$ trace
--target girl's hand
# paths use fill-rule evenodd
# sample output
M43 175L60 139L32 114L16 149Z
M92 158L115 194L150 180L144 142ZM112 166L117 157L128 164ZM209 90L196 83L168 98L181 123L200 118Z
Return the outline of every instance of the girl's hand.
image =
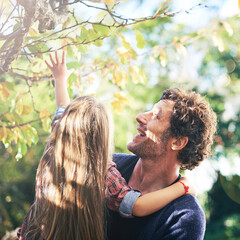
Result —
M58 107L63 106L67 106L70 102L70 100L67 89L67 80L71 72L72 71L68 71L66 66L65 51L62 52L62 58L60 62L57 51L55 51L55 62L54 60L51 54L50 53L50 58L51 64L46 61L45 62L48 67L52 72L53 76L55 80L55 94L56 106Z
M183 177L179 180L182 182L187 186L189 187L188 191L188 195L189 194L196 196L196 191L195 186L185 177ZM182 187L183 187L183 186L181 183Z
M56 50L55 52L55 57L56 63L54 60L51 54L49 55L50 57L51 64L49 63L45 60L45 62L48 67L52 72L54 78L56 82L62 81L66 82L68 78L71 73L71 72L67 70L66 64L65 51L62 52L62 57L61 62L58 56L58 52Z

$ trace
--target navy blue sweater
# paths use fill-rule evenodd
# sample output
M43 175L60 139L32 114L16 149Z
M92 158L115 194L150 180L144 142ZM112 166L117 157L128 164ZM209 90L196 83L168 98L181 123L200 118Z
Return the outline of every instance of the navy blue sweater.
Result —
M202 240L204 236L206 222L204 213L197 200L194 196L187 194L175 200L159 211L145 217L136 217L128 219L120 216L117 212L109 211L109 228L108 230L109 240L173 240L177 239L186 240ZM128 182L135 166L139 158L136 155L114 154L114 160L117 164L118 169L126 180Z

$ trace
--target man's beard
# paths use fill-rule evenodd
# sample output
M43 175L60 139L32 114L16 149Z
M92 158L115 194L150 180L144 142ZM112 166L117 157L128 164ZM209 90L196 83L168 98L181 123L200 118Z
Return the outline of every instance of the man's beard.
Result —
M160 141L157 143L150 139L146 139L146 140L138 144L133 144L129 143L127 147L128 147L128 150L141 158L146 158L153 159L158 158L156 159L162 158L166 155L167 149L167 144L169 139L171 135L170 132L170 128L169 128L165 130L165 131L162 135Z

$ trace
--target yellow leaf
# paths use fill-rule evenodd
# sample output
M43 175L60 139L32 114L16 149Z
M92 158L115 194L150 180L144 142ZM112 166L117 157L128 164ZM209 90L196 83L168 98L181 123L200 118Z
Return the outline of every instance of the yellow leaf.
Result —
M189 41L190 37L186 35L184 37L183 35L180 39L181 44L182 43L187 42L188 39Z
M240 12L240 0L238 0L238 6Z
M230 36L232 36L233 32L233 31L229 23L223 21L221 22L223 26L229 35Z
M122 55L128 52L128 50L122 46L123 47L119 47L116 51L116 52L118 55Z
M119 92L119 93L114 94L114 97L123 104L128 105L129 105L129 100L128 100L123 92Z
M42 109L40 112L40 116L43 128L46 132L50 132L50 127L51 121L49 117L49 113L46 109Z
M157 45L153 47L153 54L156 59L160 54L161 50L161 49L159 45Z
M16 99L17 101L16 100L15 110L17 114L21 115L23 111L23 100L21 96L20 96Z
M118 34L121 38L122 39L123 47L129 50L133 50L132 49L130 45L125 39L125 38L122 34L118 32Z
M8 98L10 94L6 87L5 88L5 84L4 83L0 83L0 100L3 100Z
M122 64L127 65L129 64L130 55L128 54L123 54L125 55L121 55L120 59Z
M14 124L14 120L13 120L12 116L9 116L11 115L7 113L6 115L5 113L5 116L10 123Z
M219 37L216 33L212 35L212 39L213 39L214 46L218 47L218 50L221 52L225 51L224 50L224 45L222 40L221 37Z
M122 112L123 112L124 107L123 106L119 101L115 100L111 103L113 108L116 112L120 114Z
M38 33L34 28L30 28L29 33L30 36L33 37L38 35Z
M4 143L2 144L6 144L7 140L10 135L10 133L9 135L10 131L6 126L4 123L0 131L0 140Z
M23 142L27 142L24 138L19 128L15 128L12 130L14 134L13 137L14 140L16 144L18 141L19 140Z
M162 13L163 9L163 8L166 4L166 2L163 2L153 16L154 17L156 17Z
M126 79L125 79L123 74L121 70L119 68L115 68L113 71L113 82L118 86L122 88L125 88Z
M114 4L115 3L114 0L104 0L104 3L109 4Z
M202 28L198 30L197 33L199 35L204 35L206 33L206 29L204 28Z
M32 111L32 107L27 105L23 105L23 108L22 115L27 115L31 113Z
M45 118L43 117L49 116L49 113L46 109L42 109L40 112L40 118Z
M133 65L134 66L129 66L129 71L131 75L133 83L136 84L139 82L139 76L138 78L139 68L137 66Z
M94 77L88 76L87 79L88 83L91 84L93 83L94 79Z
M166 67L167 63L167 58L166 53L164 49L162 49L159 60L160 60L161 65L164 67Z
M6 126L7 125L3 124L1 129L0 130L0 140L3 141L7 138L7 131Z
M187 52L185 47L181 44L180 43L176 43L175 45L176 49L179 54L184 56L185 58L187 56Z
M178 37L174 37L173 39L173 43L175 43L180 40L179 39Z
M128 100L124 95L124 93L120 92L115 94L114 95L114 100L112 102L113 109L118 113L120 113L124 110L124 106L129 105L129 101Z
M149 59L151 63L154 63L155 62L155 58L151 55L149 53Z
M66 38L63 38L61 41L61 47L65 49L68 43Z
M139 73L139 80L142 84L143 83L147 82L148 79L147 78L142 68L141 70L140 68Z

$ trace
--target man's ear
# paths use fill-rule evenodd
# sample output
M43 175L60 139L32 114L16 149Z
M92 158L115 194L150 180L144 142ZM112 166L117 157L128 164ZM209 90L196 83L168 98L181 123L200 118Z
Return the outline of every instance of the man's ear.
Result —
M180 136L180 137L173 138L171 144L171 149L174 150L181 150L187 145L188 141L188 137L184 137Z

